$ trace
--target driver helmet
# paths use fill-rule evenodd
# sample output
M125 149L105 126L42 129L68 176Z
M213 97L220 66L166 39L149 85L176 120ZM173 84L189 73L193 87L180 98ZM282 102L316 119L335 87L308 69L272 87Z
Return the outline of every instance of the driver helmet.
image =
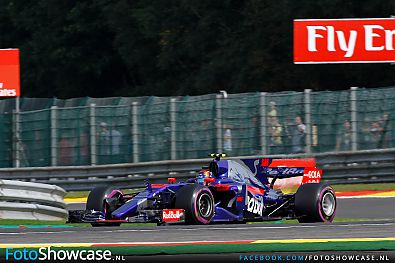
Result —
M213 177L211 172L208 170L201 170L199 173L197 181L199 183L204 183L204 178L206 178Z
M200 176L205 178L212 177L212 173L208 170L201 170L199 173Z

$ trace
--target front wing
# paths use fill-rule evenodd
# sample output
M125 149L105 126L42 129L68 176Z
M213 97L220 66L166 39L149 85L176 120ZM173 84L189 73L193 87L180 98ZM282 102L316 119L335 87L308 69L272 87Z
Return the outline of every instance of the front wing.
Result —
M156 223L160 224L167 223L185 223L185 213L184 209L164 209L162 210L142 210L137 216L128 217L124 220L120 219L110 219L106 218L104 212L100 211L90 210L77 210L69 211L68 219L67 223Z

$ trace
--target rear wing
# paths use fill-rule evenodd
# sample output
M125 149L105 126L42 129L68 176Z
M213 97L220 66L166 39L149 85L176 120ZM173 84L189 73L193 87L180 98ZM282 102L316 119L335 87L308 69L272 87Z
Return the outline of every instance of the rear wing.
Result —
M261 162L261 166L276 167L314 167L316 166L316 162L314 158L298 159L275 159L263 158Z
M298 180L292 180L292 185L294 186L307 183L319 183L321 179L322 174L322 170L316 168L316 163L315 159L311 158L301 159L273 159L265 158L261 160L261 166L263 167L264 175L268 178L272 178L270 185L272 188L277 179L286 179L294 177L303 177Z

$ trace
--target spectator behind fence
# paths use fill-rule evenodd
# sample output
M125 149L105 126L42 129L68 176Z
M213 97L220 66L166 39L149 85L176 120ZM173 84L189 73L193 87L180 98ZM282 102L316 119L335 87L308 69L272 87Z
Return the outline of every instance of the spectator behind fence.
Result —
M77 163L80 165L87 165L89 160L89 136L88 138L89 131L86 129L85 129L80 133L79 140L79 153L78 160L76 160L76 164Z
M350 151L351 149L351 141L352 133L351 124L349 120L346 120L343 125L343 127L339 133L338 132L336 143L336 151Z
M110 132L111 138L111 157L112 163L119 163L124 161L122 159L121 161L120 151L120 147L122 139L122 136L120 132L114 128L112 128Z
M382 133L379 139L379 141L377 147L380 148L387 148L391 147L391 135L390 120L388 112L385 112L380 122L380 126L382 127Z
M370 129L370 125L369 118L365 117L361 125L361 128L360 128L362 132L358 138L360 140L360 144L358 145L358 149L371 149L372 147L371 142Z
M276 104L274 101L270 101L269 103L270 107L270 111L268 112L268 116L272 118L275 117L277 117L277 113Z
M281 125L279 122L277 117L269 117L269 132L270 140L269 144L270 150L270 154L278 154L282 153L283 149L282 148L282 134L283 130Z
M306 126L304 125L300 116L296 116L295 119L295 125L293 129L291 134L292 138L292 152L295 153L304 153L305 151L305 132Z
M384 129L381 126L379 121L373 121L371 124L369 132L370 132L370 138L371 148L377 148L379 147L380 139L383 134Z
M387 129L389 132L389 147L391 147L395 148L395 122L394 115L392 115L392 119L389 114L388 117L388 124Z
M227 125L224 126L225 130L223 140L224 143L223 144L224 152L228 154L230 154L231 151L232 153L232 137L231 126Z
M98 150L99 156L99 163L101 164L105 164L110 162L108 162L110 155L111 151L110 140L110 131L109 131L107 123L103 122L100 123L100 128L98 136L98 142L99 152Z
M30 152L28 157L30 157L29 160L26 157L24 149L27 149L25 144L20 144L21 148L21 163L25 163L30 161L35 166L42 166L40 167L46 166L46 162L45 158L46 158L43 144L45 136L42 136L42 130L35 130L34 133L34 140L32 146L32 151Z
M60 137L59 144L58 152L59 156L59 165L62 166L70 166L72 165L73 153L72 142L70 138L69 137L69 133L67 132L63 132Z

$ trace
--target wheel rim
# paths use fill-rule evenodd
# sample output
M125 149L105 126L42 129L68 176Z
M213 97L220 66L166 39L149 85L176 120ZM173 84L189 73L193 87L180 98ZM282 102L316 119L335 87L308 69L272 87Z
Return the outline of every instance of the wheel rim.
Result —
M209 217L212 211L212 206L211 197L207 194L205 193L201 195L198 200L198 208L199 214L203 217Z
M332 193L330 192L326 192L322 199L322 208L325 215L329 217L330 216L334 213L335 205L336 202L334 197Z

